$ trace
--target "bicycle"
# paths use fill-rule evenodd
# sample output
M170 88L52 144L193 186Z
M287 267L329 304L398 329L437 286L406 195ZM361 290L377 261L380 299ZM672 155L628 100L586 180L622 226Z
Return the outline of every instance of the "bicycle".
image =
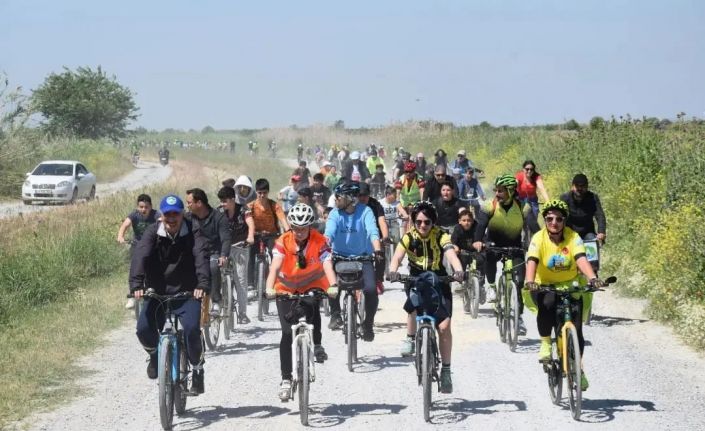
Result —
M220 329L223 318L222 309L220 314L216 315L211 313L211 302L210 295L204 295L201 302L201 330L204 339L205 345L209 351L213 351L217 348L220 335Z
M182 292L172 295L159 295L152 289L148 289L143 296L160 302L160 306L166 306L165 314L166 318L164 326L160 332L158 347L158 376L160 421L164 430L171 429L174 410L179 415L185 412L187 396L197 396L198 394L189 390L188 385L188 380L191 368L188 358L183 330L179 328L179 321L172 311L172 302L192 298L192 292Z
M551 342L552 346L550 360L541 361L544 371L547 375L547 379L551 401L557 406L562 400L562 387L563 379L566 378L569 392L569 406L574 420L579 420L581 412L582 398L581 377L582 371L581 367L582 361L579 345L577 331L572 322L572 311L577 301L572 295L578 293L590 293L604 290L589 285L580 287L576 281L571 286L548 284L540 285L538 292L552 292L557 295L556 316L556 321ZM618 280L613 276L606 279L605 283L609 285Z
M231 333L234 329L235 313L233 297L233 278L235 274L234 262L229 258L227 264L220 269L221 273L221 289L222 295L221 306L222 306L220 318L223 324L223 332L225 340L229 340Z
M496 313L496 324L498 328L501 342L508 344L510 351L515 352L518 341L519 321L520 317L519 310L519 300L516 285L513 276L515 268L511 257L524 255L524 249L517 247L498 247L491 243L486 243L484 249L498 254L502 263L502 273L498 282L496 296L497 300L495 309Z
M365 300L362 292L363 286L363 262L367 261L372 262L373 260L372 256L350 256L350 257L335 255L334 259L338 285L340 290L345 292L344 296L342 312L344 341L347 346L347 364L349 372L353 372L353 365L357 360L357 339L361 337L360 329L365 318Z
M599 269L600 257L601 251L600 251L602 243L596 237L589 239L583 239L583 243L586 251L586 257L592 266L596 277ZM592 306L586 318L585 324L590 326L592 319Z
M269 315L269 301L266 297L265 291L266 289L266 281L268 270L271 260L267 245L269 240L276 238L276 234L266 232L262 232L255 235L255 283L257 302L258 320L263 321L265 314Z
M472 319L476 319L478 316L480 303L484 303L485 293L483 280L483 276L477 268L477 259L473 259L470 265L467 266L466 271L468 275L462 286L463 311L470 315ZM460 250L460 258L468 258L478 254L465 250Z
M315 382L315 364L313 334L314 325L307 323L307 316L299 316L297 323L292 325L293 343L292 347L293 362L296 371L293 375L291 392L289 399L293 399L298 389L298 395L300 419L302 425L308 426L309 398L310 383ZM299 301L307 298L319 301L327 297L326 293L321 289L314 289L308 292L299 294L290 294L284 295L287 299Z
M439 368L441 360L436 329L436 320L429 312L430 304L415 304L417 311L416 319L417 325L415 343L416 341L416 353L415 366L417 374L418 384L422 386L423 410L424 418L426 422L430 422L430 411L432 403L432 398L431 383L435 381L438 386L438 391L440 391L440 381ZM421 276L400 275L398 281L399 282L411 284L411 290L416 290L416 282ZM452 276L437 276L440 283L449 283L455 280ZM418 294L417 297L421 302L425 295ZM441 293L437 292L440 298Z

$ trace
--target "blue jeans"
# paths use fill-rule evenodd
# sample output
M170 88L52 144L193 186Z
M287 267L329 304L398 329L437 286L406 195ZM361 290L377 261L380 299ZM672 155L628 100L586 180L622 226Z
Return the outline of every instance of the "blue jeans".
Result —
M183 300L171 302L172 312L178 317L185 339L189 361L193 365L197 365L202 362L202 348L200 330L200 318L201 304L200 300L191 298ZM136 334L140 342L149 355L156 354L159 340L159 331L163 328L166 318L165 314L166 304L162 305L157 299L145 298L144 305L137 322Z

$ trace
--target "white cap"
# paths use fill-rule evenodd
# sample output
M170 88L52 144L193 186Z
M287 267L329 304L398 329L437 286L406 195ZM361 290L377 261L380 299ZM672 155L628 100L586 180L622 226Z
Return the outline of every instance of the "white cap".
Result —
M351 160L359 160L360 158L360 153L357 151L352 151L350 155Z

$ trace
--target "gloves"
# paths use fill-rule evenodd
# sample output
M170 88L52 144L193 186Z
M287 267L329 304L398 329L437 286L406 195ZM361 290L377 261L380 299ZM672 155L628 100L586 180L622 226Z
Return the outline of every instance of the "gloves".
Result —
M380 250L374 252L374 256L375 264L378 265L384 265L385 263L385 258L384 251Z
M389 272L388 277L390 282L396 282L400 280L400 274L397 272Z
M525 282L524 287L526 289L533 292L539 290L540 286L538 283L532 281L530 282Z
M338 286L335 284L329 286L326 292L328 296L328 297L333 299L336 298L339 292Z
M273 289L266 289L265 295L267 299L274 299L276 296L276 291Z
M463 271L456 271L453 273L453 277L457 282L461 282L464 281L465 276L464 278L465 272Z
M606 283L598 278L594 278L590 280L590 285L595 288L603 288L607 286L607 283Z

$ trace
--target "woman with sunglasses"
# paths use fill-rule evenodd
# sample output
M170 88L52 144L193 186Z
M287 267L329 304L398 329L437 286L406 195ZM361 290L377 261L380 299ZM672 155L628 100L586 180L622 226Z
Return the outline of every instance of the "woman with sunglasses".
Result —
M542 211L545 227L535 234L532 238L527 255L526 272L526 287L527 291L523 292L526 305L532 312L537 313L537 324L541 342L538 360L543 361L550 359L551 353L551 333L556 317L556 294L552 292L536 292L541 284L551 284L571 286L574 281L580 281L579 273L585 274L595 287L605 287L604 283L597 279L592 267L586 257L585 249L579 235L571 229L565 226L569 213L568 205L560 200L553 200L546 203ZM591 304L592 293L583 293L579 299L577 309L573 310L573 322L577 331L581 358L585 345L582 328L583 316L586 316ZM584 392L588 387L588 381L584 371L581 375L581 387Z
M540 194L543 202L549 202L549 197L545 188L543 180L540 174L536 171L535 164L532 160L525 160L523 164L523 169L514 175L518 183L517 190L518 197L521 202L530 204L534 217L538 217L539 205L538 194Z
M272 251L273 256L266 284L266 293L269 298L275 298L282 331L279 349L282 380L280 387L279 396L282 401L288 401L291 392L292 368L292 336L291 325L295 323L292 307L297 306L306 313L307 321L313 324L314 355L316 362L324 362L328 357L322 345L321 320L319 304L316 299L295 300L289 299L286 295L290 293L303 293L317 288L325 290L333 298L338 292L330 248L325 237L311 227L315 219L313 209L306 204L298 203L292 207L286 218L291 228L277 239Z
M423 272L430 271L440 276L448 275L442 261L444 256L454 271L453 276L458 281L463 281L463 272L462 265L457 256L449 235L436 226L437 218L437 213L433 204L427 201L422 201L415 204L411 211L412 228L401 239L391 260L389 268L389 277L391 282L399 279L398 269L404 257L408 258L410 275L417 276ZM439 333L439 346L442 362L440 392L445 393L452 393L452 382L450 369L452 344L451 322L452 310L452 293L449 283L441 283L438 287L443 300L441 305L435 314L436 322ZM402 356L413 356L415 345L416 321L416 313L409 299L411 285L405 285L407 299L403 309L407 312L407 336L403 343L401 351Z

